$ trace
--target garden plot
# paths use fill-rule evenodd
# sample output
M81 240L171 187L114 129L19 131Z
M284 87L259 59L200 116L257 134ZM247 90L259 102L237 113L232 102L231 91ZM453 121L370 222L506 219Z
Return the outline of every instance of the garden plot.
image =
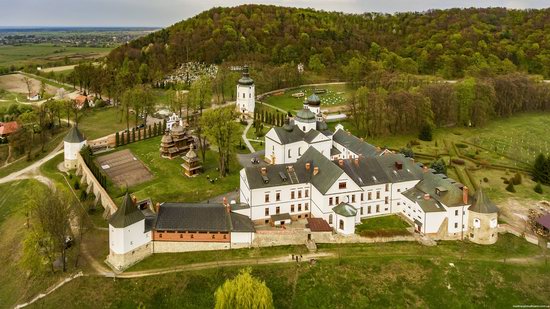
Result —
M10 74L6 75L0 76L0 89L3 89L7 91L15 93L19 93L27 95L28 91L27 86L24 80L25 76L21 74ZM38 92L40 89L41 83L38 79L28 78L31 82L31 92ZM46 84L46 93L51 94L56 94L57 88L50 85Z
M149 170L129 149L124 150L96 158L96 162L101 169L106 173L114 184L119 187L128 187L143 183L153 179L153 175Z

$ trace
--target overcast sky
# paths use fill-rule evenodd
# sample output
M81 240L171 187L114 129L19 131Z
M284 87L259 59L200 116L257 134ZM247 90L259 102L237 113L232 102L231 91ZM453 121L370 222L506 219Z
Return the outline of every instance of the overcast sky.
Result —
M511 8L544 8L550 6L550 0L281 0L259 1L215 0L0 0L0 26L141 26L164 27L197 14L214 6L234 6L246 3L254 3L271 4L285 6L310 7L324 10L357 13L374 11L378 12L421 11L434 8L469 7L486 7L503 6Z

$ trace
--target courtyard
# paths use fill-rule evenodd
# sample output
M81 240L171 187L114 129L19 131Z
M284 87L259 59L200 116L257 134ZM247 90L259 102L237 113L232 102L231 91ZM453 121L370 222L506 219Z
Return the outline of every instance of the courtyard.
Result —
M148 181L153 179L153 175L141 161L135 157L133 153L128 149L119 151L98 157L95 161L102 171L104 171L114 184L119 187L125 187L123 186L131 187Z

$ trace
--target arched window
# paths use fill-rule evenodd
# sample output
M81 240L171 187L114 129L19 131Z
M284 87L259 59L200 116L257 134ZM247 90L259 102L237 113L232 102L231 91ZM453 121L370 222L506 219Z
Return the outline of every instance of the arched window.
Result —
M344 221L341 219L340 218L339 224L339 228L340 230L344 230Z
M329 216L329 224L332 224L333 222L333 216L331 213Z
M480 220L481 219L475 218L473 222L474 222L474 228L480 228L481 223Z
M246 98L246 94L244 92L243 94L243 98Z

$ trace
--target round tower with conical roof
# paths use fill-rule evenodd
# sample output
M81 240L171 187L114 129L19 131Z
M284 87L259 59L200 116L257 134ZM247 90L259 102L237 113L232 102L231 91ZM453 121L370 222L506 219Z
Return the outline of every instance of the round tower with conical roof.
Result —
M255 87L253 79L250 77L249 70L248 66L245 65L243 69L243 73L237 84L237 107L241 113L248 113L252 114L254 112L255 104Z
M146 224L146 218L142 211L138 209L135 198L132 198L127 191L121 205L111 217L109 221L109 246L110 250L107 262L113 267L118 270L123 270L152 254L151 235L151 224Z
M76 168L77 164L77 156L80 151L87 143L86 139L81 133L76 126L73 126L65 137L64 140L64 166L68 169L72 169Z
M468 237L470 241L479 244L494 244L498 239L498 209L494 203L490 200L486 194L484 194L483 189L480 187L475 194L473 203L468 209Z

